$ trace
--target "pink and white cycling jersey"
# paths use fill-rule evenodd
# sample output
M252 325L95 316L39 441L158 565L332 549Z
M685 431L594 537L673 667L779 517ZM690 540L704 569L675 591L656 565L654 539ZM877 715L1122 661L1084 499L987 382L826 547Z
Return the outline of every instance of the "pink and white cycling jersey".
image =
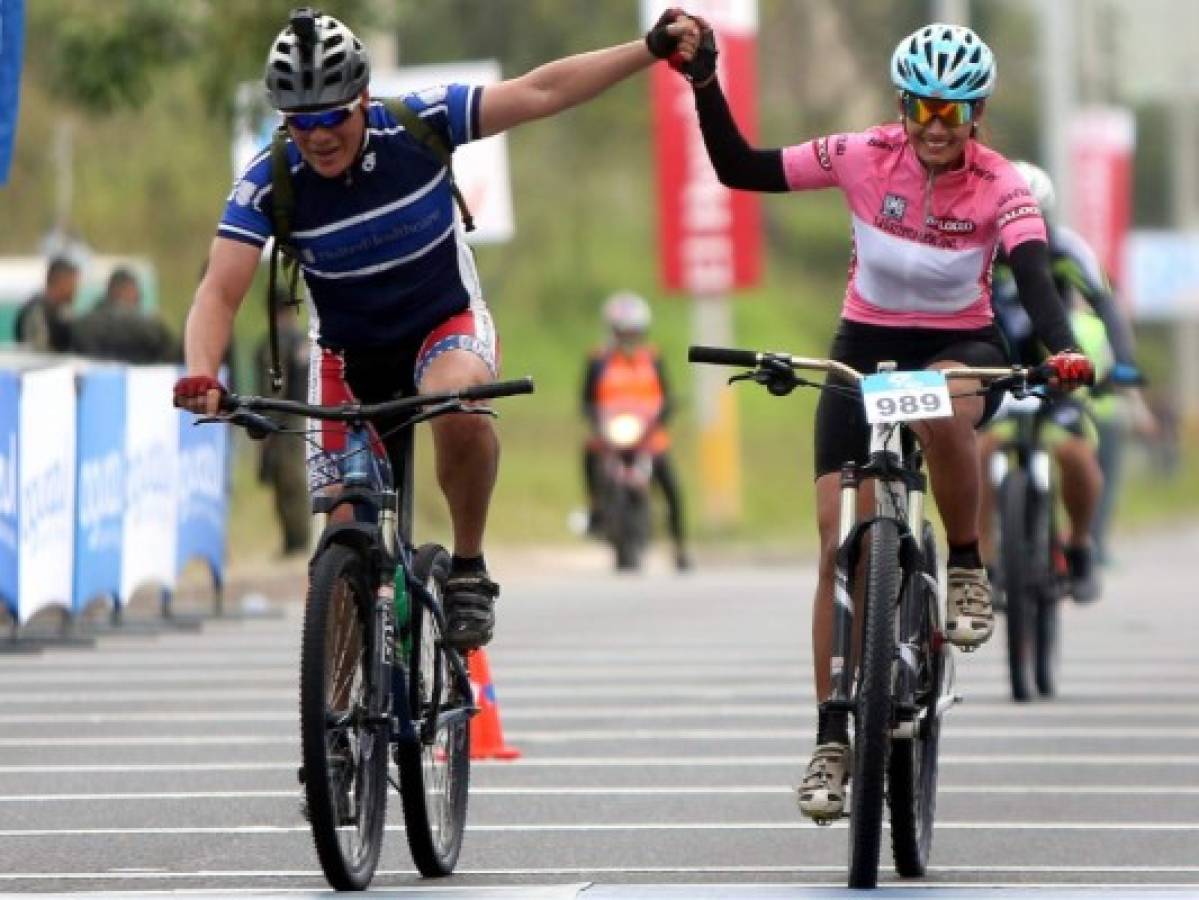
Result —
M864 132L829 136L785 148L782 155L788 186L795 191L838 186L845 195L852 218L854 247L842 316L849 320L882 326L969 329L984 327L992 321L990 273L997 242L1001 239L1007 252L1027 240L1046 240L1046 232L1039 208L1022 178L1003 156L974 140L968 141L963 166L932 177L916 157L900 124L878 126Z

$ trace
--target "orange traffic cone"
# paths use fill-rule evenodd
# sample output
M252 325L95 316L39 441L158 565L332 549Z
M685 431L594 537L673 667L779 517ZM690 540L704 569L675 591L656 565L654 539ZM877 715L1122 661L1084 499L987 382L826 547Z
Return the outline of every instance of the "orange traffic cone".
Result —
M499 717L498 705L489 665L485 651L481 647L467 654L468 671L476 703L481 711L471 719L470 730L471 759L498 759L509 760L518 758L521 754L519 750L505 744Z

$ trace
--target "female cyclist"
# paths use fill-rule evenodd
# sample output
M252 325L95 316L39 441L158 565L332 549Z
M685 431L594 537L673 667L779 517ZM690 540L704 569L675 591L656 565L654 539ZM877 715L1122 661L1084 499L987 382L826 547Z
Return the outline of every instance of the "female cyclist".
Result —
M853 225L853 254L840 322L829 355L862 371L874 371L878 362L893 359L901 369L1007 365L1005 347L992 319L990 300L991 266L998 242L1005 248L1024 303L1062 387L1073 387L1089 378L1090 362L1080 353L1053 285L1042 216L1025 183L1005 158L976 139L978 126L996 82L992 51L968 28L937 23L922 28L900 41L891 58L891 78L898 91L898 122L776 149L752 149L736 127L716 77L716 46L709 27L703 21L700 48L682 69L693 84L700 125L709 156L722 183L736 189L777 192L837 187L844 193ZM974 430L993 413L996 402L978 397L955 398L953 417L916 423L948 543L946 636L960 648L973 649L989 639L994 627L990 588L978 551L979 469ZM860 402L826 391L819 402L815 427L816 498L821 554L813 618L815 681L818 701L828 698L833 581L838 533L839 470L845 460L867 461L868 428ZM798 792L802 813L818 820L838 817L843 809L850 760L847 716L820 708L815 751ZM874 504L869 490L863 491L863 503Z

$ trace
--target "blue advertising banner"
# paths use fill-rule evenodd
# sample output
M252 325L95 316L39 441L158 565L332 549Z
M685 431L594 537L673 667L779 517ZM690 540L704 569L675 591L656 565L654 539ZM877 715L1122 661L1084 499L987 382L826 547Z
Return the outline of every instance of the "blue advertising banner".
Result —
M14 371L0 371L0 605L7 607L12 615L16 615L18 591L18 462L17 457L18 433L19 376Z
M179 412L179 431L177 571L181 571L191 559L200 557L209 563L217 583L221 583L225 556L226 521L228 496L227 483L229 448L229 427L220 425L195 425L196 417L189 413Z
M121 557L126 476L125 459L126 374L124 368L98 368L81 373L79 383L75 563L72 607L77 612L82 612L93 599L103 596L117 599L121 584Z
M23 23L23 0L0 0L0 185L6 184L9 170L17 125L19 98L19 86L22 67Z

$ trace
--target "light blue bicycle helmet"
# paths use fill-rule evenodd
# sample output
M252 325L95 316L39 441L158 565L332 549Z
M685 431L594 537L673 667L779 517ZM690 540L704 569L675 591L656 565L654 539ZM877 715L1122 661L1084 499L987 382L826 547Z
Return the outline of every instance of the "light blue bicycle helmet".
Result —
M949 100L981 100L990 96L994 88L996 73L994 57L988 46L970 29L963 26L934 22L919 29L901 41L894 51L891 62L891 79L898 89L918 96Z

